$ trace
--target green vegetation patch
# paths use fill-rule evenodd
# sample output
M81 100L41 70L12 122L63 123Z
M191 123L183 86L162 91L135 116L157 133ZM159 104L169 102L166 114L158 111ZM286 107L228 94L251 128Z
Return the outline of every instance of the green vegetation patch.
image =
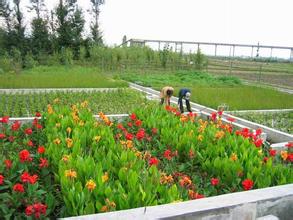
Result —
M19 74L9 73L4 74L0 75L0 88L103 88L126 87L127 83L120 80L114 80L110 75L102 74L97 67L75 66L41 66L35 68L26 70Z
M216 108L221 105L225 104L229 106L229 110L271 109L278 108L293 108L293 95L287 94L268 88L264 88L260 87L243 85L238 77L224 76L217 77L206 73L188 72L178 72L176 73L159 73L137 74L127 74L120 76L124 79L145 86L150 86L158 90L167 85L173 86L175 89L175 96L178 96L178 92L180 88L190 88L192 92L191 101L214 108Z

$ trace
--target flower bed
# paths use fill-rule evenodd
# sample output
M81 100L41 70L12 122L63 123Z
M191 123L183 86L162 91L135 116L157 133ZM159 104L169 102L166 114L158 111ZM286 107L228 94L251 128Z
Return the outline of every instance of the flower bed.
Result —
M221 120L221 112L211 114L210 121L199 119L196 114L182 115L173 108L162 109L154 106L149 106L137 110L122 122L110 121L104 114L100 113L101 120L97 121L93 118L87 102L69 107L58 104L49 105L47 111L44 115L46 157L50 165L50 169L54 174L54 180L60 190L60 202L58 216L63 217L97 213L183 201L239 191L293 183L293 177L292 164L293 160L292 143L288 143L288 151L282 151L279 155L260 140L261 129L253 133L248 129L236 131L231 124L223 124ZM56 194L56 188L48 191ZM30 176L34 175L34 171L28 171ZM46 215L51 215L47 208ZM47 202L39 201L48 206Z
M43 128L43 122L35 119L32 124L28 124L22 125L16 121L12 125L8 125L9 117L3 117L0 122L0 201L0 216L4 219L26 219L27 217L38 218L47 216L56 217L58 216L58 212L56 208L58 205L57 192L58 188L54 184L54 179L51 171L50 162L45 155L46 149L44 145L46 142L46 137Z
M0 116L5 115L9 115L12 117L32 117L36 111L40 111L38 112L46 111L47 105L55 100L59 100L60 103L69 105L73 104L87 100L89 101L91 110L95 113L98 111L102 111L108 114L126 113L136 108L147 100L140 93L133 91L129 89L119 89L118 91L100 92L55 92L43 93L21 94L0 94Z

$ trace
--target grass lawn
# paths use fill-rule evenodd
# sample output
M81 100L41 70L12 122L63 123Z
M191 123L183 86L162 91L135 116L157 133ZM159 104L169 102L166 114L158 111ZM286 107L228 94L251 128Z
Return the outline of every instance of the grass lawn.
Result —
M224 103L229 106L229 110L267 109L293 108L293 95L282 93L272 89L243 85L239 79L235 77L222 76L218 77L202 73L188 72L181 72L165 74L163 73L134 74L130 73L119 76L126 80L138 83L145 86L150 86L158 90L160 90L163 86L168 85L175 87L175 96L178 96L178 90L184 87L190 88L192 92L191 100L200 104L215 108Z
M127 83L120 80L115 80L110 76L102 73L96 67L74 66L41 66L29 70L25 70L19 74L15 74L7 73L0 76L0 88L105 88L124 87L128 87Z

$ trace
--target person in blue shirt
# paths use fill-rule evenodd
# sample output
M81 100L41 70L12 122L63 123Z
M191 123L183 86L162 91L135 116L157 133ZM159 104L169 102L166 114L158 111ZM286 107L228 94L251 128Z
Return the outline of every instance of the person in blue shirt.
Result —
M179 92L178 107L179 108L181 113L184 113L183 100L184 98L185 100L186 106L188 111L192 113L191 108L189 100L190 100L191 93L190 89L185 88L181 88Z

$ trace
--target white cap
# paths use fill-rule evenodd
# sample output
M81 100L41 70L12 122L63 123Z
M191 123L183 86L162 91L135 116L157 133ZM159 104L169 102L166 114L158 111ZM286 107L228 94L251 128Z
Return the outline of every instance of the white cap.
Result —
M190 99L191 93L189 92L188 91L185 95L185 99L188 100Z

